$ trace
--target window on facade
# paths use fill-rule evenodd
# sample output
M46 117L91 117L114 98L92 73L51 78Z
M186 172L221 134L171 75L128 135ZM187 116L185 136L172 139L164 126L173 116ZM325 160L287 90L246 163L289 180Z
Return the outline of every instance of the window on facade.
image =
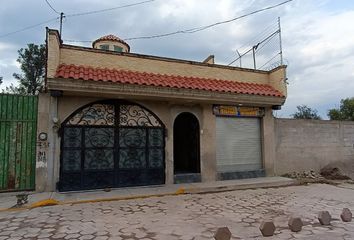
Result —
M100 49L105 50L109 50L109 45L100 45Z
M114 46L114 51L119 52L123 52L123 48L118 46Z

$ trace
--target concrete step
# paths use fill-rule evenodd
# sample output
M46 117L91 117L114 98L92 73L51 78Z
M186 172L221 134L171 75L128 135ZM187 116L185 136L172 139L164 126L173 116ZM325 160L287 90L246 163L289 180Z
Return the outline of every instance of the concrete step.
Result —
M229 180L221 181L206 183L195 183L190 186L186 187L185 192L188 193L200 193L217 192L228 191L239 190L250 189L261 188L282 187L296 185L299 183L294 179L287 178L281 177L262 177L260 178L255 178L235 180Z

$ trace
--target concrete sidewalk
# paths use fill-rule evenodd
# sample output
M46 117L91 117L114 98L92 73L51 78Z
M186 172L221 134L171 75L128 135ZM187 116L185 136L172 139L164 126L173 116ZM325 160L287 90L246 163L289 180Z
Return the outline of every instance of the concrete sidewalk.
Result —
M54 200L55 204L75 204L88 202L111 201L139 198L144 198L156 196L160 196L184 194L190 194L228 191L245 189L279 187L288 186L297 184L297 180L281 177L267 177L263 178L258 178L210 182L197 183L177 184L155 186L137 187L114 189L110 191L97 190L91 191L69 192L66 193L52 192L39 193L29 192L28 203L23 208L30 208L36 204L50 200L48 199ZM16 195L21 193L0 193L0 212L11 208L15 206L17 201Z

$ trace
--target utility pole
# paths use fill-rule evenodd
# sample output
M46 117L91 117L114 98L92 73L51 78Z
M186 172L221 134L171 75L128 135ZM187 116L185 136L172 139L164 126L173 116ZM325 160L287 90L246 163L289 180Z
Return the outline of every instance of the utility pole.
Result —
M281 30L280 17L278 17L278 21L279 35L279 41L280 53L279 51L280 57L280 65L283 65L283 56L282 45Z
M252 47L253 57L254 69L256 69L256 65L255 52L255 46Z
M65 17L63 12L61 12L60 15L60 33L59 31L60 35L60 38L62 38L62 32L63 18Z

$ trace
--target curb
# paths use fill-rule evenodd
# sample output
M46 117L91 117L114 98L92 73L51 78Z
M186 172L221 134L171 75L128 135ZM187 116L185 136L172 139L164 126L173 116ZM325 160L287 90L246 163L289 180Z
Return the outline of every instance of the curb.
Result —
M272 188L295 186L300 185L297 180L293 180L286 182L263 183L259 183L256 185L251 185L247 184L241 185L219 186L215 187L193 188L185 188L181 187L174 192L170 192L157 194L152 194L138 195L118 197L104 198L91 199L85 200L61 201L51 198L35 202L30 205L25 205L22 207L14 208L0 209L0 212L13 211L30 210L36 208L49 206L66 205L74 205L78 204L91 203L104 202L125 200L140 199L155 197L173 196L189 194L202 194L222 192L251 189Z
M141 199L153 197L175 196L180 195L188 194L184 188L179 188L176 192L168 193L154 194L138 195L122 197L105 198L91 199L87 200L67 201L59 201L55 199L51 198L50 199L46 199L32 203L31 205L24 205L23 207L11 208L0 209L0 212L13 211L30 210L36 208L49 206L66 205L72 204L72 205L88 203L106 202L113 201L128 200L137 199Z

